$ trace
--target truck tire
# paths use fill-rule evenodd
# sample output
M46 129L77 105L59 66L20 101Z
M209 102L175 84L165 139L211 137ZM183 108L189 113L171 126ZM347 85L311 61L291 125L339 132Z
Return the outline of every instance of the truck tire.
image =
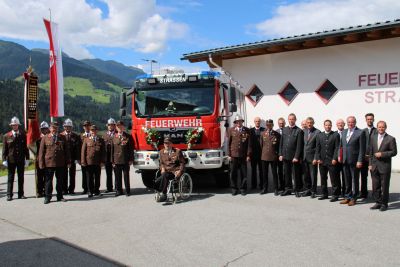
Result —
M143 185L144 184L147 188L154 189L154 181L156 173L156 171L150 171L146 170L145 172L144 169L141 173Z
M226 188L230 186L230 181L229 172L223 172L214 175L215 181L218 188Z

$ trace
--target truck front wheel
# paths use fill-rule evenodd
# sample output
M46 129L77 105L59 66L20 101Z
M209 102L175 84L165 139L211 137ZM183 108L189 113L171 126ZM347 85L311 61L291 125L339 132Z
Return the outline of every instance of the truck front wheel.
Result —
M156 171L152 171L144 170L141 173L143 185L144 184L147 188L154 189L154 181L156 173Z

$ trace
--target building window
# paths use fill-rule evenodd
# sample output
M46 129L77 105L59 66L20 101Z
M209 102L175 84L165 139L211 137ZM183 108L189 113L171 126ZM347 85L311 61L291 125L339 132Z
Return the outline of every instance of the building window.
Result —
M328 104L330 101L338 91L338 90L327 78L322 84L315 92L325 104Z
M253 105L254 106L258 105L257 104L261 99L264 95L260 89L259 89L257 85L254 84L249 90L246 96L250 101Z
M289 106L294 99L299 93L297 89L289 82L287 82L287 83L278 93L278 94L283 100Z

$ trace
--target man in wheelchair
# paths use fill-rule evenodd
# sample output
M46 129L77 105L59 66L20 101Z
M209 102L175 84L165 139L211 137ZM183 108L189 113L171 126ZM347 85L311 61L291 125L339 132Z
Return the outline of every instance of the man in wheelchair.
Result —
M155 179L155 189L162 193L160 200L162 202L167 200L167 191L168 185L170 180L174 179L178 179L184 173L185 163L185 159L182 152L179 149L172 147L172 140L168 137L164 137L164 148L160 150L159 154L160 164L160 168L161 176Z

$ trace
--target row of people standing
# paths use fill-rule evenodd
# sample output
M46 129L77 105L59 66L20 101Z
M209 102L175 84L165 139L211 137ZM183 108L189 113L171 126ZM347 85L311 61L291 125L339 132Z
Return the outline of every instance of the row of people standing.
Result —
M112 172L115 176L115 196L123 195L122 181L124 177L125 193L129 197L130 191L129 170L134 158L134 146L132 137L125 130L124 122L120 121L116 123L114 119L110 118L107 123L107 132L102 136L97 135L98 129L88 121L83 122L84 131L81 135L72 132L73 124L69 118L63 123L64 131L60 132L58 122L52 122L49 127L48 122L42 122L40 126L41 132L40 138L36 143L37 150L35 163L36 167L36 197L44 197L44 203L49 204L52 197L53 185L53 177L56 176L57 201L65 201L64 194L75 194L75 185L76 164L80 164L82 169L82 194L87 194L90 199L94 195L100 196L100 180L101 166L105 166L107 192L114 192ZM13 185L16 168L18 173L18 198L25 198L23 189L24 179L24 168L29 158L29 151L27 147L25 133L19 130L20 124L18 119L13 117L9 126L13 129L3 137L3 163L8 169L8 183L7 200L11 201L13 197Z
M251 162L251 183L254 190L258 184L261 194L267 193L269 168L272 171L274 194L284 196L294 193L296 197L309 196L314 199L317 195L318 170L321 178L321 192L319 200L328 199L328 173L332 184L331 202L338 201L340 197L344 198L340 203L352 206L356 204L357 199L365 200L368 196L368 172L371 171L374 198L376 203L371 209L387 210L389 186L391 167L391 158L397 154L396 140L386 133L386 124L383 120L378 123L378 129L374 127L374 114L370 113L365 115L367 127L362 130L356 127L356 119L353 115L347 118L347 130L343 120L339 119L336 124L337 132L332 131L332 121L324 120L324 130L320 131L314 127L314 119L310 117L305 120L302 128L296 126L296 115L291 113L288 117L288 127L283 117L278 120L279 129L273 130L273 120L266 120L266 128L261 127L261 119L257 117L254 121L255 127L249 129L243 126L244 119L239 116L235 118L235 126L228 130L228 155L231 160L231 180L232 194L246 194L247 186L246 172L247 161ZM238 187L237 174L239 169L240 181ZM360 175L361 177L361 192L360 187Z

